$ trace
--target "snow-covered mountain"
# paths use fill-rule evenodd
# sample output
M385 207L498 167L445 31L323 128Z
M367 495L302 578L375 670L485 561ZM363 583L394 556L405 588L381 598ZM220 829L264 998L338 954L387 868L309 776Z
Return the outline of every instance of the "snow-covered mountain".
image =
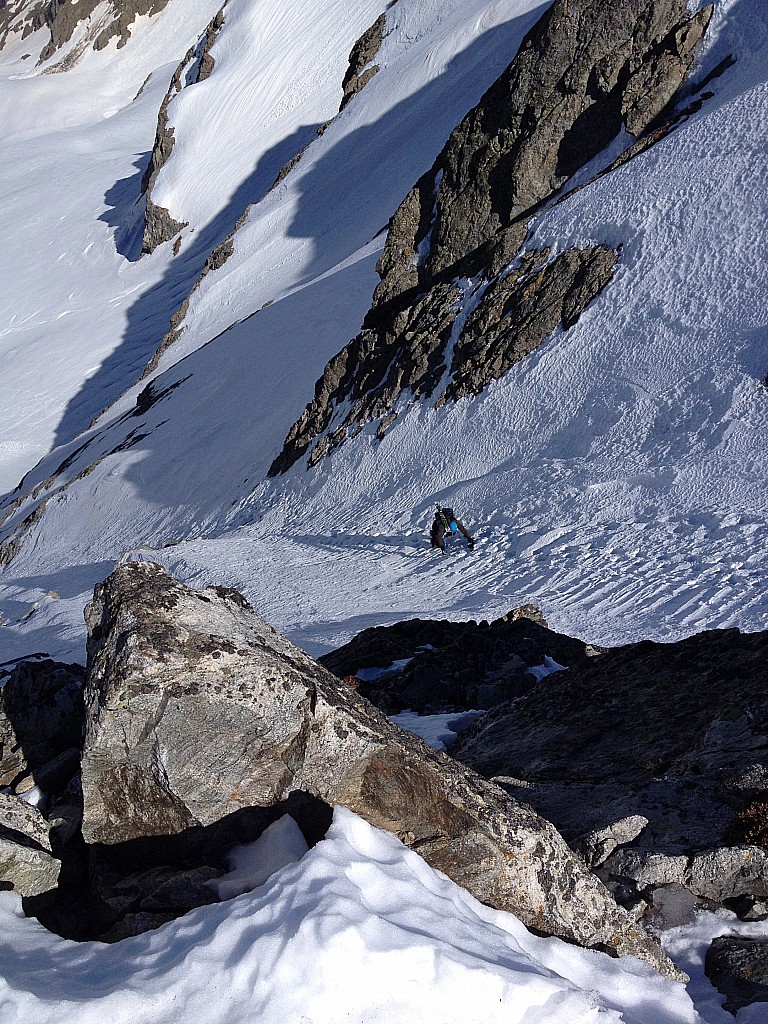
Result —
M685 90L701 101L658 143L604 175L598 173L632 142L621 135L538 210L528 226L527 251L605 245L621 252L612 280L574 327L556 329L537 350L478 393L434 409L434 400L398 398L398 419L379 441L374 422L308 471L302 461L275 479L266 476L329 360L357 335L371 303L388 222L458 124L509 63L546 4L512 2L357 4L228 3L217 22L217 4L175 0L153 17L137 16L125 46L89 47L90 17L41 65L49 30L9 34L3 52L3 217L7 271L3 277L3 482L8 489L3 527L3 648L8 658L38 650L82 658L81 609L93 585L116 560L140 547L190 582L218 578L239 586L270 620L312 651L332 646L365 625L419 612L486 617L533 597L555 626L600 642L677 637L714 625L764 626L766 390L765 266L758 253L766 214L763 152L765 12L758 2L718 3ZM477 555L438 565L424 545L434 501L454 505L478 535ZM172 144L150 187L151 201L183 229L139 259L147 198L141 191L162 108ZM338 112L351 46L385 13L374 77ZM203 47L210 67L198 76Z
M366 628L414 615L487 619L534 600L555 629L598 643L677 639L709 627L767 628L768 270L762 254L768 213L765 123L768 112L768 13L762 0L650 1L642 30L630 23L633 5L539 0L301 0L150 0L6 1L0 10L0 214L4 258L0 289L0 491L0 663L42 652L61 660L84 661L83 605L118 560L151 557L187 583L235 585L286 637L316 655ZM567 52L548 93L531 92L514 125L487 114L501 80L520 98L543 65L540 25L581 50L581 11L590 7L610 45L584 76ZM428 533L435 502L454 507L477 539L476 551L430 552ZM339 860L359 841L371 856L393 857L344 819L336 830ZM542 125L550 132L538 166L516 140ZM504 332L512 310L530 330L519 344ZM483 135L494 160L478 160L466 139ZM577 1008L585 1021L617 1019L596 1004ZM603 262L585 286L583 270L595 252ZM687 1007L650 1020L696 1020Z

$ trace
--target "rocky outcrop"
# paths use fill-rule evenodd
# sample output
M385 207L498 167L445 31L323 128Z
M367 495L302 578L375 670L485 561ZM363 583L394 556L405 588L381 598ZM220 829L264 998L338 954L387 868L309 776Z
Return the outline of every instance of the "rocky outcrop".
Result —
M715 987L726 997L724 1008L735 1015L741 1008L759 1002L768 1002L768 941L732 936L723 936L713 940L705 960L705 971Z
M521 254L529 222L539 208L625 129L632 137L651 132L684 80L711 15L711 6L691 17L683 0L556 0L526 37L514 61L455 130L433 166L411 190L391 220L386 245L377 267L381 280L360 334L329 362L316 385L315 396L287 436L282 451L272 463L270 476L284 472L309 451L309 466L368 423L379 419L379 435L393 422L400 404L437 395L437 402L477 393L548 337L559 323L567 329L610 280L619 254L600 245L586 250L566 250L555 259L550 252Z
M10 886L23 896L28 897L38 896L53 889L59 881L60 862L47 851L26 838L25 834L7 830L2 821L4 815L0 815L0 878L5 884L6 888Z
M14 27L16 31L22 31L24 35L44 27L50 29L50 39L41 52L38 63L44 63L69 43L79 25L85 22L85 35L77 55L90 45L97 50L106 47L111 40L117 39L118 49L128 41L131 27L138 16L152 16L163 10L169 0L110 0L106 6L102 0L80 0L75 4L54 0L43 0L30 10Z
M340 107L341 112L350 101L370 80L378 72L379 66L372 64L383 40L386 21L386 14L381 14L356 42L349 55L349 66L342 83L343 96Z
M584 852L609 886L629 905L652 904L654 889L680 885L698 898L720 904L743 897L764 901L764 849L760 848L768 765L768 701L763 683L768 635L725 630L701 634L673 644L641 643L610 651L556 675L477 722L458 739L453 755L497 781L555 823L571 844Z
M424 620L416 619L366 630L341 648L320 658L320 662L341 678L363 676L355 682L358 691L387 714L395 714L407 708L422 714L436 714L473 709L487 709L527 692L547 665L567 668L598 654L599 649L548 629L539 608L525 605L492 622ZM370 681L366 678L368 669L378 670Z
M310 467L349 437L357 435L365 423L379 419L378 437L396 420L398 400L407 392L413 400L435 396L436 406L480 391L540 345L559 326L568 329L612 278L619 254L609 248L598 246L586 250L571 249L550 261L550 250L525 255L516 269L471 287L457 283L440 283L398 315L398 334L385 328L366 329L327 365L311 403L288 434L282 451L268 471L273 476L285 471L307 451L315 437L321 435L308 457ZM475 307L463 323L462 306ZM344 406L346 412L336 423L335 410Z
M175 141L173 128L169 124L168 109L171 102L183 88L207 79L212 73L215 63L210 51L224 23L224 7L210 22L200 42L189 50L175 71L159 111L155 138L148 165L142 179L142 192L146 193L145 223L142 247L142 254L150 253L161 244L177 235L187 224L172 217L168 210L152 201L152 190L160 171L170 157Z
M236 592L218 588L190 591L150 562L121 565L95 592L86 614L89 631L86 695L87 723L82 767L85 807L83 831L88 841L109 844L184 831L197 824L221 822L238 809L268 807L299 798L347 806L373 824L388 830L486 903L513 911L532 928L586 945L641 956L664 971L675 973L652 940L619 911L600 883L568 849L552 826L489 782L402 731L355 692L273 631Z

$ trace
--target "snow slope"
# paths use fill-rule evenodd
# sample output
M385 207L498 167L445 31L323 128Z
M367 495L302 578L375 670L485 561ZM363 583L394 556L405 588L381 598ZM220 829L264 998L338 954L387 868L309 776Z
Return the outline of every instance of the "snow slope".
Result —
M322 366L358 329L376 282L374 265L387 219L418 174L430 164L452 126L506 63L537 12L530 3L420 3L398 0L372 82L309 148L289 176L252 209L234 240L234 256L194 291L180 341L163 356L153 386L163 398L142 416L130 416L140 385L134 386L85 434L57 449L28 475L27 486L46 479L75 449L88 442L68 467L14 514L17 525L47 493L52 499L3 576L4 646L9 657L34 649L82 659L81 609L92 586L123 553L185 542L152 555L188 581L223 581L239 586L266 617L313 653L338 643L365 625L415 614L489 617L523 601L538 600L553 626L602 643L674 638L714 626L766 627L766 431L768 420L765 263L756 257L768 218L762 126L768 113L766 11L756 0L719 3L701 74L732 53L737 63L710 86L716 95L672 135L613 174L598 179L537 218L531 244L620 243L625 247L618 277L574 328L550 341L482 395L436 413L424 404L407 410L381 443L368 430L309 473L299 464L286 477L265 484L264 472L308 398ZM227 28L252 41L258 23L235 4L217 43L221 61L208 81L178 94L178 140L166 169L172 213L205 220L198 192L212 177L229 200L211 152L240 150L242 125L236 116L213 117L207 162L200 163L202 124L190 132L198 102L215 103L217 72L231 92L237 53ZM480 540L476 552L438 563L423 546L434 501L457 506ZM283 37L288 70L280 85L285 96L300 95L285 26L269 26L273 80ZM330 4L313 41L320 50L347 26L343 6ZM96 413L106 390L101 369L74 400ZM121 274L153 274L170 247L137 264L111 256ZM139 297L130 316L157 328L160 317ZM307 100L281 128L289 136L308 119ZM111 367L128 388L132 378L120 347ZM52 360L58 358L60 335L39 334ZM253 122L254 151L265 115L260 106ZM33 98L40 78L14 82ZM95 279L91 302L112 303ZM82 358L82 337L65 334Z

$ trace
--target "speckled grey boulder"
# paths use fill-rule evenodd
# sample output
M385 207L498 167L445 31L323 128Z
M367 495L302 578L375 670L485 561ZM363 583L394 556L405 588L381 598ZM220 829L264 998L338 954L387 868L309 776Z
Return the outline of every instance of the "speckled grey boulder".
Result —
M87 728L83 760L84 834L89 842L114 843L136 837L175 833L197 823L209 824L244 806L271 806L297 792L350 808L377 827L385 828L485 903L516 913L529 926L583 945L639 956L669 975L680 976L652 939L628 917L549 823L491 783L402 730L349 687L281 637L236 592L220 588L189 590L151 562L121 565L95 592L86 614L89 631L86 695Z

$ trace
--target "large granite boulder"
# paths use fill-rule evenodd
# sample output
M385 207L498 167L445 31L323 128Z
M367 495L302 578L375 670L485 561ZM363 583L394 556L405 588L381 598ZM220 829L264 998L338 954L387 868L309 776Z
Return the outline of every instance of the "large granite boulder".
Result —
M86 693L87 724L82 770L85 807L83 831L89 843L118 844L131 839L183 832L194 825L215 823L243 807L270 807L300 795L329 805L343 804L376 826L387 829L484 902L515 913L532 928L588 946L639 956L671 975L677 972L647 933L632 922L549 823L491 783L397 727L357 693L279 635L236 592L222 588L188 589L151 562L121 565L96 591L85 613L89 629Z
M764 859L765 791L768 787L768 692L765 686L768 633L742 634L736 629L702 633L673 644L644 642L613 650L546 678L544 683L480 719L462 735L452 753L463 762L503 785L511 794L524 799L555 824L616 891L630 883L631 899L646 898L659 886L681 885L702 899L719 903L741 897L766 898L759 865Z

